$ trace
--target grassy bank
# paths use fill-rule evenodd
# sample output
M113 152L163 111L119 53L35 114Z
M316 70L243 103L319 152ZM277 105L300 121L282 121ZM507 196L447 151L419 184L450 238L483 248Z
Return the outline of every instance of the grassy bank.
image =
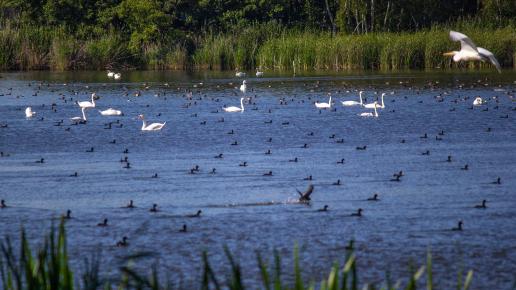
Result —
M138 51L130 47L127 39L113 31L107 31L98 36L79 37L67 33L65 29L53 29L42 27L13 27L7 24L0 28L0 70L59 70L149 69L154 70L176 69L251 70L258 67L267 70L345 70L368 69L389 70L450 68L456 66L449 57L443 57L442 52L459 49L459 44L449 41L447 28L437 28L416 32L392 33L383 32L354 35L337 34L334 38L330 33L289 30L273 24L263 24L249 27L235 33L201 35L172 42L159 42L142 45ZM516 29L512 26L496 29L467 26L456 28L468 35L480 46L491 50L504 68L516 68ZM467 64L472 67L479 64Z
M45 289L60 290L83 289L88 290L103 289L171 289L171 285L182 285L175 284L171 281L160 281L159 277L166 276L166 273L161 273L155 268L149 273L138 273L130 266L120 267L120 279L116 282L103 280L101 271L102 265L99 255L86 262L82 273L74 273L70 264L70 259L68 255L65 228L62 222L57 232L53 229L41 247L33 251L25 235L22 231L19 245L13 246L10 239L6 238L0 248L0 285L6 290L34 290ZM261 255L257 253L257 260L263 289L270 290L290 289L295 290L315 289L328 290L385 289L416 289L422 286L428 290L433 289L432 259L429 253L427 259L427 264L417 269L411 269L403 281L394 283L387 276L387 281L373 285L359 283L358 279L357 256L350 249L346 254L345 262L342 267L336 264L329 268L328 278L319 283L309 282L301 275L302 270L296 249L294 253L294 264L290 282L285 282L281 265L281 258L278 253L274 253L274 260L272 271ZM221 278L212 267L206 253L203 254L203 262L202 273L191 273L191 275L199 277L199 288L204 290L213 289L225 289L242 290L246 288L243 282L246 274L242 272L242 268L232 255L229 250L225 249L226 256L230 271ZM458 273L456 289L469 289L474 272L470 271L465 275Z

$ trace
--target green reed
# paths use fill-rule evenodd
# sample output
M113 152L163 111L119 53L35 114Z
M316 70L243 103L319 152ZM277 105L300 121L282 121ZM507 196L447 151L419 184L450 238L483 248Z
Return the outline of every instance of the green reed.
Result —
M57 230L52 226L50 234L44 239L44 243L36 250L32 250L25 233L22 229L17 251L8 237L0 244L0 285L6 290L69 290L76 289L93 290L102 288L107 289L172 289L171 281L160 282L160 270L155 266L151 267L150 273L139 273L133 267L139 258L149 256L144 253L138 254L128 257L128 265L120 268L120 279L116 282L102 279L100 253L85 261L82 276L75 275L71 268L67 248L65 225L63 220ZM424 285L427 290L433 290L432 257L428 252L426 266L421 267L416 270L411 268L408 276L404 281L405 286L399 281L393 284L388 274L386 281L378 286L374 284L365 284L361 287L358 278L357 257L353 250L347 250L344 263L341 267L336 262L331 268L327 278L318 283L312 281L306 284L307 280L302 275L303 269L299 261L299 251L295 246L292 276L288 283L283 274L281 258L278 252L274 251L272 268L261 254L257 252L257 261L263 290L334 290L383 289L387 290L402 289L412 290ZM244 282L245 275L240 264L227 247L224 250L231 271L222 277L218 276L209 261L208 254L204 251L202 258L203 264L198 283L201 290L219 289L243 290L247 288ZM474 273L470 271L464 276L460 270L457 279L456 290L469 289ZM422 278L426 272L426 279Z
M449 57L443 57L442 52L460 49L460 45L449 40L448 35L449 29L436 29L411 33L372 33L364 35L338 35L332 38L329 34L311 33L284 33L281 37L270 39L262 45L258 54L259 65L272 70L290 70L294 67L298 70L339 70L362 69L377 69L388 70L450 68L456 66ZM497 57L503 67L514 67L516 52L516 30L511 27L492 30L472 28L462 31L467 34L480 46L492 51ZM479 64L470 64L470 66L490 66L486 63Z
M441 53L459 48L459 44L450 41L448 37L449 27L437 26L431 29L414 32L392 33L384 32L355 35L338 34L334 36L326 32L303 31L292 29L287 29L276 23L255 24L226 33L208 33L192 37L178 36L177 40L163 40L159 42L142 44L138 52L129 48L129 40L117 31L103 31L90 34L74 34L61 27L13 26L7 23L0 27L0 70L35 70L39 69L64 70L92 69L97 70L130 68L160 70L171 69L251 70L259 67L266 70L288 70L303 71L326 70L387 70L451 68L458 66L448 57L444 57ZM454 23L454 28L469 35L478 45L492 51L504 68L516 67L516 29L511 26L495 29L482 27L479 23ZM472 68L491 66L487 63L458 64Z

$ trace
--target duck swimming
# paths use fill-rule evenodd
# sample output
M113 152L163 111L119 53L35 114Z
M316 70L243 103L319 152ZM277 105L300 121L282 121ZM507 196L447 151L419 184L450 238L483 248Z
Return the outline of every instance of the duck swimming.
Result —
M458 223L458 226L454 228L450 229L453 231L462 231L463 229L463 222L461 219Z
M481 205L475 205L475 208L480 209L485 209L487 208L486 203L488 201L484 200L483 200Z
M196 217L200 217L202 212L202 210L198 210L196 214L191 214L186 216L192 218Z
M97 226L102 227L106 227L108 224L108 220L109 219L105 218L102 223L98 223Z
M64 219L69 219L73 218L71 216L71 210L68 209L65 216L64 214L62 217Z
M128 239L125 235L120 242L119 240L116 245L118 247L127 247L129 245L127 241Z
M133 204L133 200L131 200L130 199L129 204L126 205L125 208L132 208L130 209L137 207Z
M360 208L359 208L356 213L353 213L349 216L354 216L361 217L362 215L362 211L364 211Z
M373 196L373 197L368 198L367 201L379 201L378 196L379 195L375 193Z
M328 205L324 205L324 207L320 209L316 210L319 212L324 212L328 211Z

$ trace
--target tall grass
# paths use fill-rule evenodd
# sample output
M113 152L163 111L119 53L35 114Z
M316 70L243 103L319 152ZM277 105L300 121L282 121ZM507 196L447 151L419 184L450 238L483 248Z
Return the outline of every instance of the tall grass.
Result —
M431 29L433 30L410 33L374 33L363 35L339 35L333 38L328 34L304 33L295 33L285 32L281 37L270 39L262 45L258 54L259 65L270 69L281 70L292 69L294 65L297 70L334 70L367 69L397 70L402 69L421 69L450 68L456 65L449 58L442 56L443 51L459 50L460 44L449 41L447 29ZM510 27L493 30L473 28L466 29L464 33L468 34L478 45L492 51L497 57L503 67L515 67L516 49L516 30ZM471 64L471 66L489 66L485 64Z
M275 22L263 24L257 24L223 34L208 33L190 38L180 37L174 40L143 44L139 51L130 50L128 40L116 31L104 31L88 35L74 35L60 27L54 28L26 26L16 27L8 23L0 27L0 70L35 70L40 69L67 70L93 69L98 70L127 68L150 69L154 70L175 69L249 70L259 67L270 70L294 70L298 71L325 70L343 70L372 69L387 70L451 68L457 66L449 57L443 57L442 52L459 49L459 44L448 40L449 27L435 27L431 29L417 32L391 33L373 33L357 35L349 35L339 34L334 37L329 33L308 31L288 30ZM483 28L478 24L456 23L457 29L467 34L480 46L492 51L496 56L503 67L516 68L516 29L512 26L497 29ZM461 64L461 66L478 67L487 67L488 63Z
M82 275L78 276L72 271L67 249L65 226L62 221L57 231L52 227L50 235L45 239L43 244L38 250L32 250L24 231L21 231L19 254L8 237L0 244L0 285L6 290L71 290L76 289L93 290L102 288L106 289L172 289L170 281L160 282L161 275L157 267L152 267L150 273L137 273L130 264L120 268L120 278L117 282L102 280L100 255L96 255L90 260L86 260ZM361 288L358 279L357 257L352 250L348 251L343 266L333 264L327 278L319 283L309 282L302 276L302 267L299 262L299 254L297 246L294 251L293 271L292 276L294 282L286 282L283 275L281 258L277 251L274 252L272 270L261 254L257 252L257 261L263 290L334 290L383 289L387 290L402 289L413 290L423 285L428 290L433 290L432 257L428 253L426 266L410 270L404 286L399 282L393 284L388 276L385 283L377 285L367 283ZM243 290L247 288L244 283L245 274L237 260L227 248L224 249L230 268L230 272L222 278L218 276L209 261L207 253L202 253L203 269L199 276L199 286L201 290L219 289ZM473 272L469 271L465 277L459 270L456 289L468 289L472 282ZM421 279L426 272L426 279ZM195 272L190 275L195 276Z

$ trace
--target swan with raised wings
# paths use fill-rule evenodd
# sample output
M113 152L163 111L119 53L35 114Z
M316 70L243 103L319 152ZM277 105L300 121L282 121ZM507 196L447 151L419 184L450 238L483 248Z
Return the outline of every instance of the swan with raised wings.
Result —
M501 73L501 67L499 63L493 53L483 48L476 46L468 36L459 32L454 31L450 31L449 36L452 41L459 41L461 44L461 51L455 51L447 52L442 55L447 56L453 56L453 62L468 61L489 61L495 66L499 73Z
M479 106L483 104L484 102L482 98L480 97L478 97L474 99L473 104L475 106Z
M33 109L31 107L27 107L25 110L25 112L26 118L30 118L32 117L37 113L31 110Z

